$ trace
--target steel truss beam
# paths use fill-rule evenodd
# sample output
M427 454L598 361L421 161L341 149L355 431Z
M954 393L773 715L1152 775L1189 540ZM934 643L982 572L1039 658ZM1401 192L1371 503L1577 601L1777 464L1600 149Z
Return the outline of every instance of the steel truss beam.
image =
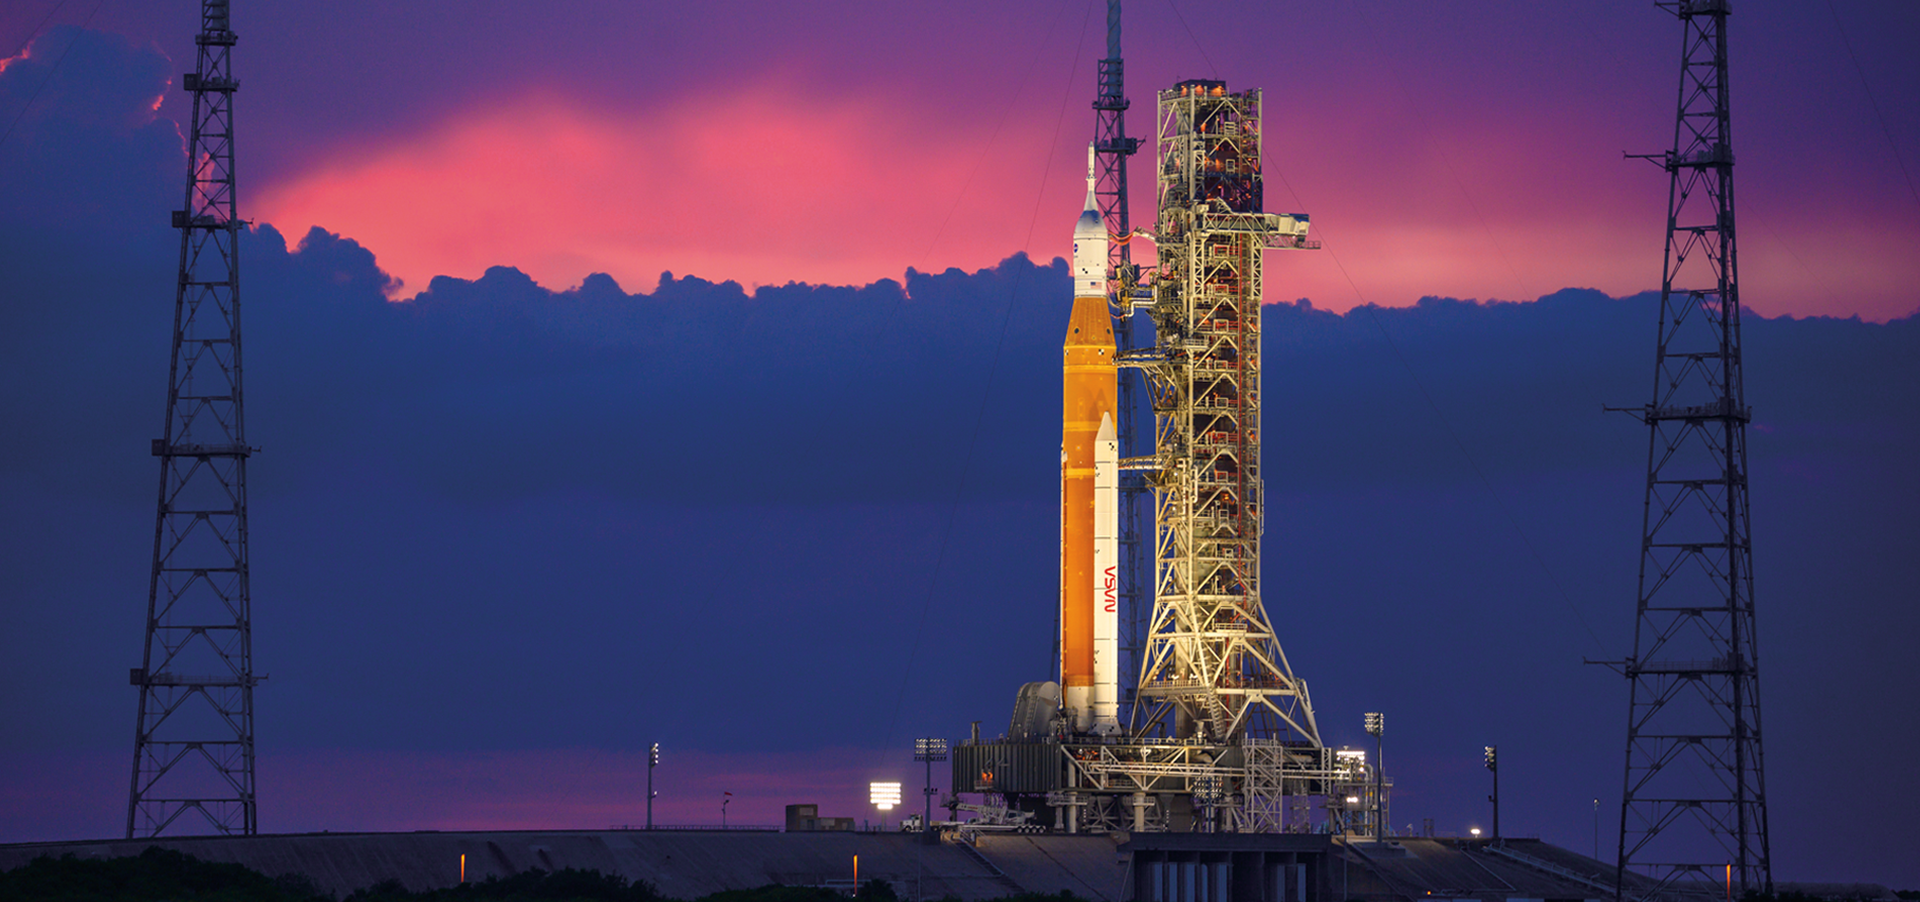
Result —
M1090 744L1062 743L1060 749L1067 766L1062 790L1048 794L1049 805L1073 811L1055 820L1072 832L1115 830L1162 831L1174 829L1172 804L1182 804L1191 829L1198 832L1310 832L1321 829L1343 834L1371 835L1376 775L1361 753L1339 752L1294 741L1247 739L1234 746L1147 740ZM1314 824L1311 805L1316 797L1323 801L1327 816L1324 824Z

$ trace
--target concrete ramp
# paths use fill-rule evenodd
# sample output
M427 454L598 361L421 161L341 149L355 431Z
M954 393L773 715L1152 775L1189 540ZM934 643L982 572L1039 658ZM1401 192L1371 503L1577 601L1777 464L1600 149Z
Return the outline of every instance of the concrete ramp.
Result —
M1178 834L1094 835L982 834L974 847L949 842L924 846L917 835L892 833L659 830L312 834L0 845L0 871L18 867L39 856L117 857L137 855L150 846L174 849L208 861L238 863L272 877L295 872L338 896L391 879L415 891L456 885L463 855L469 882L531 870L590 869L651 883L667 898L692 901L714 893L776 884L852 890L856 855L860 878L887 880L903 899L989 900L1021 892L1053 895L1064 891L1095 902L1127 902L1135 897L1162 902L1404 902L1409 899L1467 902L1585 902L1610 898L1610 869L1600 862L1536 840L1398 838L1384 844L1345 844L1328 835ZM1652 886L1634 874L1629 889L1642 894ZM1665 902L1690 902L1673 892Z
M305 874L324 890L341 895L393 878L413 891L451 886L459 881L462 854L469 882L529 870L589 869L650 882L667 897L691 901L713 893L769 885L851 887L857 854L860 880L885 879L904 898L983 900L1007 896L1009 876L1023 889L1050 892L1067 889L1102 902L1116 902L1117 877L1097 892L1072 871L1076 860L1098 861L1115 874L1113 843L1104 837L1028 837L981 853L1006 873L1002 876L968 850L951 844L922 845L916 836L893 833L702 831L518 831L510 832L426 832L395 834L312 834L0 845L0 871L17 867L41 855L89 857L131 857L152 846L174 849L208 861L238 863L268 875Z
M999 868L1021 891L1054 894L1064 891L1095 902L1121 902L1125 888L1126 864L1113 838L1106 836L1010 834L981 834L976 845L982 856Z

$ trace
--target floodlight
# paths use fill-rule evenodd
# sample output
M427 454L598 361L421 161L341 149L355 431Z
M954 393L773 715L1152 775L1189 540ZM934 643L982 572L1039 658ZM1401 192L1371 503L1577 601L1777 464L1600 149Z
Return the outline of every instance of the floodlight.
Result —
M870 802L883 811L887 811L902 801L901 782L871 782L870 787Z

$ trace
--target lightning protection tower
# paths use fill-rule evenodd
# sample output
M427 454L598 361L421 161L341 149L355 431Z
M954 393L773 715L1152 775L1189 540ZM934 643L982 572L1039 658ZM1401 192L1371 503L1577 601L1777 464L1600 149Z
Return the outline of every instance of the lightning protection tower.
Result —
M155 836L167 831L256 834L253 690L258 681L251 658L246 466L250 452L244 436L238 242L244 223L237 217L234 168L232 45L228 0L203 0L196 71L184 76L184 87L193 97L185 207L172 215L181 243L164 436L151 443L161 469L144 655L130 676L140 695L126 836Z
M1634 652L1620 667L1631 686L1616 893L1624 896L1629 869L1653 877L1661 891L1772 892L1764 784L1748 501L1746 426L1751 416L1743 393L1728 90L1727 0L1682 0L1657 4L1678 16L1684 40L1674 149L1653 156L1670 174L1670 197L1652 401L1634 412L1651 428Z
M1131 106L1124 89L1124 63L1121 51L1121 0L1107 0L1107 56L1098 62L1095 101L1096 198L1109 236L1109 297L1117 354L1122 356L1139 349L1133 318L1138 271L1131 263L1131 236L1127 170L1128 159L1138 151L1141 140L1127 136L1124 112ZM1122 685L1135 685L1148 600L1143 588L1151 583L1140 525L1148 490L1137 469L1122 471L1118 515L1118 543L1123 574L1119 588L1122 611ZM1118 381L1116 429L1122 458L1139 457L1143 431L1139 426L1139 375L1123 368Z
M1306 685L1295 678L1266 613L1260 593L1260 546L1264 509L1260 464L1260 308L1264 249L1310 247L1307 216L1264 213L1261 171L1260 91L1229 93L1221 81L1186 81L1158 95L1158 261L1151 308L1156 344L1145 374L1155 419L1155 461L1150 476L1155 502L1155 598L1135 708L1136 722L1171 723L1177 738L1232 744L1246 738L1303 740L1321 746Z

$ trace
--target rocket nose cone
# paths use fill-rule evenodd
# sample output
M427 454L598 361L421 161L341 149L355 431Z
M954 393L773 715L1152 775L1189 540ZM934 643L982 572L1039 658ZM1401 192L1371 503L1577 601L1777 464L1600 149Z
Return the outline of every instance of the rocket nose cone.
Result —
M1088 184L1082 212L1076 230L1076 235L1088 227L1090 222L1097 226L1103 226L1103 219L1097 201L1094 181L1092 177L1091 160L1091 155Z
M1114 420L1111 413L1103 412L1100 425L1096 437L1096 442L1102 442L1113 441L1117 435Z
M1074 235L1076 239L1105 237L1104 225L1098 212L1094 210L1089 210L1082 213L1076 224Z

